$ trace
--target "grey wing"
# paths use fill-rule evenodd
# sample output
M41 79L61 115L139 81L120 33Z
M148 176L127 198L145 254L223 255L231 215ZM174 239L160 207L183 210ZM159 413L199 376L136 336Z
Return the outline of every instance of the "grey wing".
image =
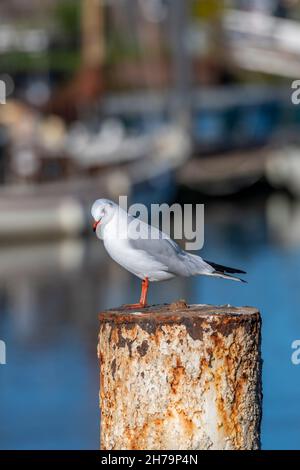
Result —
M151 237L150 226L148 226L148 238L143 237L135 239L130 238L129 241L130 245L135 249L145 252L154 259L164 265L167 269L167 271L175 275L182 276L189 276L204 273L210 273L213 269L200 257L186 252L174 241L158 230L155 232L156 238Z

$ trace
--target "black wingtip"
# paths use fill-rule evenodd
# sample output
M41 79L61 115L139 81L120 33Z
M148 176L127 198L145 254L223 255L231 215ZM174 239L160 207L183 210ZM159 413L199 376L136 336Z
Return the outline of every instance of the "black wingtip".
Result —
M239 269L226 266L222 265L212 262L205 260L204 261L211 266L217 271L225 274L229 273L230 274L247 274L246 271ZM246 282L245 280L244 282Z

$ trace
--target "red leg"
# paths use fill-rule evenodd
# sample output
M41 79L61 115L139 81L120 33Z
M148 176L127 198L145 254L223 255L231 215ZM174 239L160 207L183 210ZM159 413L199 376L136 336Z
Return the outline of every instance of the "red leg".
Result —
M148 278L145 278L142 282L142 286L140 299L139 303L133 304L128 304L124 305L124 307L129 309L140 308L144 308L147 304L147 294L148 292L149 282Z
M148 278L145 278L142 282L142 287L140 301L140 303L144 308L147 304L147 295L149 286L149 282Z

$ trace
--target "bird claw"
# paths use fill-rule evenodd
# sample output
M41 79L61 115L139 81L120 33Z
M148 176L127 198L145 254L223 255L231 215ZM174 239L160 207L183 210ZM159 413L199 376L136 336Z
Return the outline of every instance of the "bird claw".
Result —
M137 309L144 308L148 305L145 303L146 304L140 303L136 303L134 304L124 304L122 307L125 309L134 309L139 308Z

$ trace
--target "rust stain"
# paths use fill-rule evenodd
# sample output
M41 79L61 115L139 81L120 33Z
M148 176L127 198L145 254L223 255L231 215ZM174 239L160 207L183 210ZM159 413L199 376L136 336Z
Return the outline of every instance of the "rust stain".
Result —
M221 320L211 322L211 325L212 329L218 331L222 336L227 337L232 333L237 326L237 323L239 323L239 319L233 318L228 317Z
M235 449L243 449L243 435L240 422L241 412L240 408L245 397L244 388L246 381L245 375L238 376L238 367L240 360L240 353L239 348L233 347L229 349L229 354L224 356L224 352L226 345L222 336L218 334L212 335L215 344L214 353L214 357L220 360L223 356L222 364L216 369L214 376L214 384L216 392L216 404L220 423L219 428L223 428L224 434L232 441ZM231 405L229 399L224 397L225 390L233 390L233 400ZM237 330L235 329L235 335Z
M181 324L183 324L185 327L188 333L193 340L202 340L203 338L203 329L202 327L203 319L198 320L188 319L182 319Z
M179 414L182 427L186 435L192 438L193 434L195 430L195 425L192 419L187 416L183 411L179 411L178 414Z
M165 430L168 426L169 421L175 418L175 413L167 409L163 416L149 416L146 422L142 426L130 427L128 425L124 431L127 443L126 449L131 450L138 450L147 448L147 442L149 442L149 436L155 434L155 439L156 445L164 440ZM192 438L195 426L191 418L190 418L182 411L176 412L182 428L188 440Z
M148 341L146 340L144 340L141 345L137 347L137 351L138 353L141 357L145 356L148 350L149 346Z
M119 330L118 328L114 328L111 326L109 338L109 342L113 343L115 346L118 342L119 334Z
M100 350L99 352L99 358L100 364L104 362L104 357L102 353L101 352Z
M118 328L118 341L116 345L117 347L121 348L125 348L126 346L127 345L129 353L129 356L132 357L132 345L134 341L135 340L128 339L123 337L122 333L121 328Z
M182 365L179 358L177 358L176 361L176 367L173 368L172 373L172 378L170 383L170 387L173 393L176 394L178 390L180 383L185 374L185 369Z
M115 379L116 365L116 359L114 358L111 364L111 370L113 379Z

